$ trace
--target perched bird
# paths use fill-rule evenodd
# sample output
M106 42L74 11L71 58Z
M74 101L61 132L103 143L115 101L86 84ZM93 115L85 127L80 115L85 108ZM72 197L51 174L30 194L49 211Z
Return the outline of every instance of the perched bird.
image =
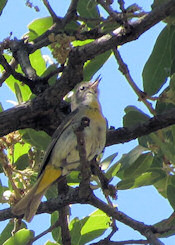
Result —
M12 212L18 216L23 214L26 221L30 222L35 214L43 196L47 190L49 186L62 176L66 175L72 171L77 169L80 164L79 153L77 145L77 137L75 131L80 125L82 118L88 118L89 122L88 126L84 128L83 133L85 145L86 157L88 161L92 160L95 156L100 154L105 146L106 138L106 121L103 116L98 98L98 85L101 79L97 78L94 82L83 82L76 86L71 101L71 113L61 125L57 129L54 134L51 142L44 157L42 167L37 180L33 187L29 191L16 205L12 207Z

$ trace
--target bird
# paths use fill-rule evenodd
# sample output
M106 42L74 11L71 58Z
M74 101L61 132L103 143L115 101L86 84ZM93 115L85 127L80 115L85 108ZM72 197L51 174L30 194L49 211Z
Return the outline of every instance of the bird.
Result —
M107 126L105 116L104 118L99 100L99 91L98 86L101 79L99 76L95 81L86 82L82 82L75 86L73 95L71 97L71 112L56 130L46 151L36 183L31 188L12 208L12 213L18 217L23 215L23 217L27 222L31 221L36 213L42 198L50 186L62 177L68 175L72 170L77 170L80 165L80 158L77 143L76 129L80 126L83 118L88 119L88 124L83 130L84 141L85 143L86 159L90 161L101 153L105 147L106 139L106 128Z

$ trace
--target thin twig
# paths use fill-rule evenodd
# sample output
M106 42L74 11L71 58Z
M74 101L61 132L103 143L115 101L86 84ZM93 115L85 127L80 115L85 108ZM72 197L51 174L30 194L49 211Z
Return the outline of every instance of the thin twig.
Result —
M59 212L59 217L61 232L62 244L65 245L71 245L71 238L69 228L69 224L68 220L69 216L69 205L67 205L58 210ZM61 178L61 182L59 179L58 184L58 197L63 194L66 195L68 194L69 188L67 184L67 180L65 176Z
M125 13L126 11L125 7L124 6L124 0L118 0L119 5L122 12Z
M54 11L53 10L48 0L43 0L44 5L45 5L53 19L53 20L55 23L58 18Z
M97 2L102 6L113 19L120 24L124 23L123 22L121 16L121 14L116 12L117 11L114 11L110 5L108 5L106 1L102 0L98 0Z
M154 115L156 115L156 113L152 106L152 104L147 101L145 97L146 97L145 93L139 89L139 88L134 81L130 74L129 70L127 66L124 62L117 48L115 49L113 49L114 55L119 65L119 69L125 77L129 84L137 95L140 101L142 101L146 106L150 112L151 113Z
M2 73L2 75L0 79L0 88L2 86L3 82L5 82L11 74L12 73L7 70L4 70ZM14 71L15 69L18 64L18 62L13 58L9 63L9 64Z
M60 226L60 220L57 221L47 229L46 230L42 232L38 235L31 239L27 244L28 245L32 245L34 241L38 240L39 239L48 233L51 232L51 231L59 226Z
M55 75L59 73L63 72L64 68L64 65L61 65L61 66L52 71L47 75L41 78L42 82L43 80L46 81L47 81Z
M65 25L69 23L76 17L77 13L77 9L78 1L80 0L71 0L71 2L68 9L66 14L63 19L63 25L65 28Z

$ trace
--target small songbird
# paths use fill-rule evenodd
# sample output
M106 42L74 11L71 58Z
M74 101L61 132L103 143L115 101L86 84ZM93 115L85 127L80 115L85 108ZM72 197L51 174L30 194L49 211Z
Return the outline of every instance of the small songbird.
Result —
M72 171L77 169L80 164L79 153L77 145L77 137L75 131L80 125L82 118L88 118L89 122L88 126L85 127L83 131L85 145L86 157L88 161L92 160L93 158L101 153L105 146L106 138L106 120L102 113L98 97L99 94L98 87L100 80L98 77L94 82L83 82L76 86L71 101L71 112L63 122L57 129L54 134L51 142L45 154L43 161L42 167L37 180L33 187L29 191L16 205L12 207L12 212L18 216L24 214L24 219L29 222L31 221L37 210L42 198L49 186L61 177L66 175Z

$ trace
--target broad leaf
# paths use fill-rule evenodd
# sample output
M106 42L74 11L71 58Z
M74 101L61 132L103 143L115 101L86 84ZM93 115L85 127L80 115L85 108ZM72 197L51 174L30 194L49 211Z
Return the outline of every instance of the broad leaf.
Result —
M174 185L170 184L172 185L168 185L167 190L167 197L173 209L175 210L175 185Z
M122 190L131 189L140 187L145 186L152 185L158 181L164 178L165 176L165 172L163 170L159 169L153 169L149 171L144 173L139 176L135 178L132 177L124 179L117 184L117 189Z
M93 0L80 0L78 1L78 5L77 9L81 17L88 18L93 18L97 19L100 18L100 13L99 12L97 4L97 2ZM93 27L101 22L100 21L100 19L99 20L99 21L93 22L95 21L91 22L89 21L86 22L89 27Z
M110 218L105 213L100 210L97 210L94 212L89 216L81 220L80 220L77 218L73 219L70 224L70 229L72 240L72 244L75 245L82 245L86 244L96 238L102 235L105 231L105 230L109 228L110 222Z
M0 244L4 244L5 241L11 237L11 232L12 232L14 228L14 224L12 220L10 220L2 232L1 231L0 238ZM26 228L26 224L22 221L21 222L21 226L22 228Z
M108 51L104 53L97 56L91 60L86 62L84 66L84 80L86 81L90 81L93 76L104 64L108 59L110 57L111 53L111 51Z
M167 80L168 76L170 75L171 61L171 52L170 54L171 48L171 41L175 31L175 28L167 26L163 30L160 34L156 42L153 50L151 55L146 63L144 68L143 71L143 82L144 90L148 95L152 95L156 93L157 93Z
M59 225L57 228L56 226L56 228L52 230L52 236L56 242L61 243L62 243L61 233L61 229ZM59 217L59 213L60 212L56 211L55 212L51 214L51 225L53 225L58 221Z
M7 0L1 0L0 3L0 15L1 15L3 10L7 3Z
M34 235L32 231L26 229L23 229L19 230L19 231L15 233L15 235L8 239L3 245L27 245L27 244L30 240L31 239L32 239Z
M24 141L32 145L32 146L36 146L38 148L42 150L46 150L47 147L51 140L51 137L47 135L44 131L38 131L31 129L27 129L23 130L20 130L20 134L21 134Z
M52 26L53 22L53 21L52 17L45 17L43 18L37 19L33 21L28 25L29 33L28 32L29 40L31 41L33 40L42 34L46 31Z

